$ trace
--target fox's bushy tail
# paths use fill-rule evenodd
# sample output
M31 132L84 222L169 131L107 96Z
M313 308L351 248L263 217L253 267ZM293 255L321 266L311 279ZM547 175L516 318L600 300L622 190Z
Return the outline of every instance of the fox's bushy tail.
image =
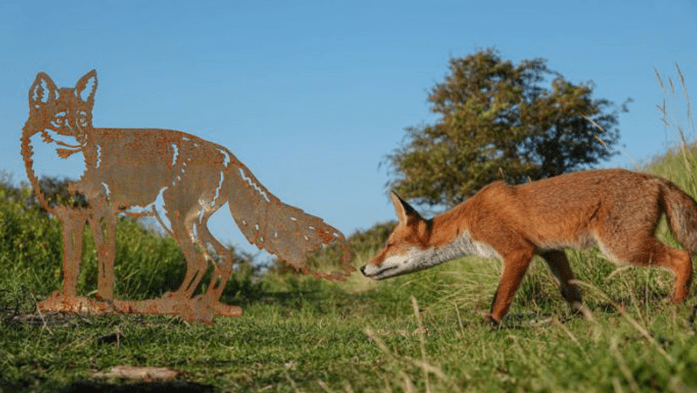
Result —
M661 188L662 192L662 202L665 209L669 227L677 240L693 255L697 251L697 203L692 197L681 190L674 184L665 180Z
M320 277L331 279L342 279L348 274L355 270L351 265L350 255L345 248L344 235L337 229L327 224L320 218L306 213L299 209L284 203L266 189L242 163L233 161L229 164L223 189L227 192L227 199L232 216L240 229L250 243L273 254L298 270ZM308 255L321 248L336 243L343 248L342 265L343 271L324 272L312 270L308 265Z

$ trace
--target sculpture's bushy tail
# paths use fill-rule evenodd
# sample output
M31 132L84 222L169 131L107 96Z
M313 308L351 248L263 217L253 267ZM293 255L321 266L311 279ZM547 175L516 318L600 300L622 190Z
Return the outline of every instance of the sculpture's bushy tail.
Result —
M250 243L273 254L298 270L328 279L342 279L355 269L350 265L350 257L345 248L342 259L343 271L329 272L315 271L308 266L308 255L314 251L337 242L340 247L345 247L343 234L335 228L327 224L320 218L306 213L299 209L284 203L266 189L242 163L233 161L228 166L224 189L227 193L228 203L232 216L240 229Z

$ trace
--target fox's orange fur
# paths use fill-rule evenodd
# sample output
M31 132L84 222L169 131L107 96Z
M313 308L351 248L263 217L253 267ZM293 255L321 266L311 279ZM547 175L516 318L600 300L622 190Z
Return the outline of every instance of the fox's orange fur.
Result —
M424 269L463 255L474 255L502 258L503 271L492 305L489 318L498 323L505 315L533 256L537 254L545 260L558 281L563 297L574 307L581 307L581 295L573 281L574 277L563 248L583 249L596 245L612 260L640 266L655 266L670 269L675 276L672 300L678 302L684 300L688 294L692 279L692 255L697 249L697 202L674 184L660 177L623 170L597 170L568 174L520 185L511 186L501 182L492 183L459 205L431 219L424 219L408 204L395 194L391 195L399 221L384 248L361 270L365 276L381 279ZM685 247L685 251L671 248L656 239L654 233L663 212L676 239Z

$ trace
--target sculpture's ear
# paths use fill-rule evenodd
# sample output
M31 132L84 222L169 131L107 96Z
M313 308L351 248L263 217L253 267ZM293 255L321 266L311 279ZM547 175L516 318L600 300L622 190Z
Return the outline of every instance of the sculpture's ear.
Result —
M393 191L390 194L394 206L395 212L398 218L399 224L406 224L411 219L421 219L421 217L417 211L410 205L400 197Z
M80 100L93 106L94 100L94 96L96 91L97 85L97 77L96 70L91 70L78 80L76 84L75 89L77 96Z
M47 74L43 72L39 72L36 77L36 78L29 91L29 103L31 108L38 108L47 104L57 99L57 89L55 84Z

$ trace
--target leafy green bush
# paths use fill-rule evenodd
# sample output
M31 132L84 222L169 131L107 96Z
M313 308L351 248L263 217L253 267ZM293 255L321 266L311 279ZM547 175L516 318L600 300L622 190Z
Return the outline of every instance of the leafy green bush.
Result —
M39 298L62 287L62 234L59 221L44 210L26 186L14 187L6 174L0 181L0 267L3 272L0 282L2 288L14 288L20 283ZM176 290L184 278L186 263L177 243L173 239L146 228L135 220L128 218L118 218L116 230L115 296L125 299L142 299L156 297L167 291ZM226 286L225 299L240 302L242 295L253 297L262 291L262 285L257 278L258 271L249 255L239 255L230 249L236 264L236 270ZM97 254L91 231L87 226L84 231L83 257L77 292L90 295L97 292ZM45 180L60 200L66 184L65 180ZM70 199L68 195L61 199Z
M0 277L1 286L7 288L18 282L23 282L30 286L35 293L46 293L51 290L57 288L60 283L58 276L61 267L62 237L59 224L56 220L51 218L36 204L25 203L31 199L31 192L25 188L14 188L5 180L0 185L0 263L3 273Z

